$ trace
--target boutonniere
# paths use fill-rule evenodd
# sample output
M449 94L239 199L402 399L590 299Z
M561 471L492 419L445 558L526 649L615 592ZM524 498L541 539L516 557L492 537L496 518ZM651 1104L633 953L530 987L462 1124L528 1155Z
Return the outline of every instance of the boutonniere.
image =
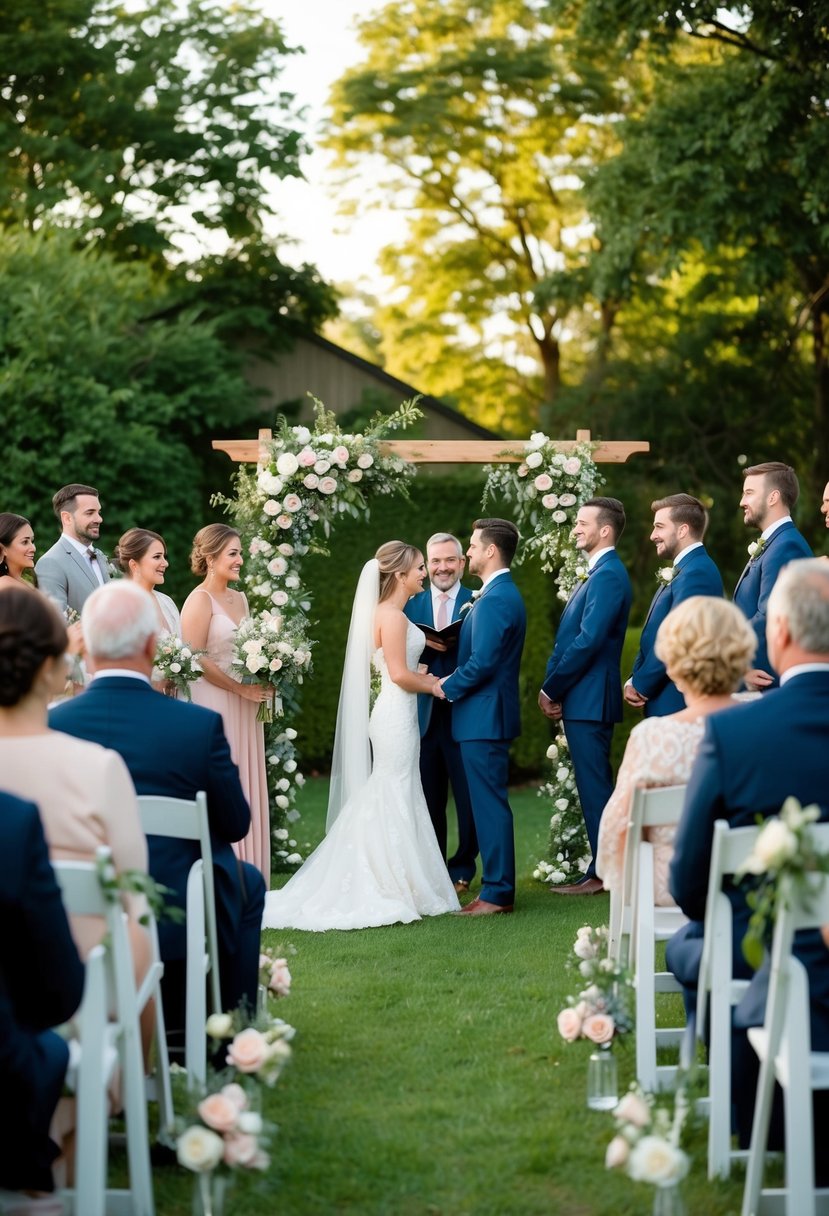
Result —
M656 579L659 586L664 588L669 586L679 572L678 568L674 566L668 566L658 569Z
M760 557L766 546L766 540L763 538L752 542L747 546L750 561L754 562Z
M579 566L574 569L574 576L578 583L582 583L586 581L588 577L588 571L586 567Z
M472 599L464 603L459 610L459 614L461 614L472 609L482 593L482 589L471 591Z

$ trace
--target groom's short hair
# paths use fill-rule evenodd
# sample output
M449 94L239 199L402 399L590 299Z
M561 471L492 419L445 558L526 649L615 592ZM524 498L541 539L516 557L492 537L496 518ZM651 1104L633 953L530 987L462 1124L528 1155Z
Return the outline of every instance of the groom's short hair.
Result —
M510 521L497 518L477 519L472 526L472 530L480 532L482 541L486 545L492 544L498 549L505 566L511 565L520 537L519 531L515 524Z
M702 539L706 530L708 522L708 513L700 501L692 496L684 493L676 493L651 502L651 509L654 513L663 509L668 509L671 522L676 525L686 524L691 535L698 540Z
M625 510L621 501L611 497L597 496L582 504L585 507L597 508L597 523L599 527L610 526L614 535L614 543L620 538L624 529L626 522Z
M765 488L767 492L775 489L779 491L782 502L791 511L797 503L799 496L799 484L797 476L793 468L781 462L766 462L743 469L743 478L750 476L763 476L765 480Z
M61 516L64 511L73 513L77 506L77 496L86 495L99 498L99 491L95 488L81 483L72 483L59 489L53 496L52 503L54 511L59 523L62 523Z

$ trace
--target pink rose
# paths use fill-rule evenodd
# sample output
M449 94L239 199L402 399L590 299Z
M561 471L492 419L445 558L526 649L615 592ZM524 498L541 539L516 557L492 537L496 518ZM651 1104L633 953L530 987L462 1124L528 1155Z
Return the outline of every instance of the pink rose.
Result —
M298 464L302 467L312 467L315 463L317 458L315 453L309 448L304 448L298 453L297 458Z
M223 1086L221 1093L236 1106L238 1111L242 1111L246 1109L248 1105L248 1097L242 1086L234 1082Z
M358 457L357 462L358 467L363 470L370 468L374 462L373 456L369 452L364 452Z
M253 1135L241 1133L236 1133L225 1136L223 1160L227 1166L246 1166L252 1168L258 1152L258 1139Z
M304 487L310 490L317 489L319 482L319 478L315 473L311 472L303 478L303 483Z
M280 997L288 996L290 993L292 978L285 958L274 959L272 966L268 986L270 990Z
M534 481L534 485L539 492L545 492L551 489L553 483L551 477L545 473L537 475Z
M292 515L284 513L277 516L276 521L277 525L282 529L289 529L293 525Z
M526 463L519 464L517 471L517 475L521 477L525 477L528 472L528 467Z
M542 505L546 508L551 510L555 508L559 505L559 499L556 495L551 493L552 494L545 494L542 498Z
M621 1167L627 1163L630 1153L630 1149L628 1143L623 1136L617 1135L612 1139L607 1148L605 1159L605 1166L607 1169Z
M302 501L298 495L290 493L283 498L283 504L284 510L293 513L299 510L302 505Z
M243 1073L256 1073L269 1056L269 1047L263 1035L253 1028L248 1028L235 1036L228 1049L226 1060L227 1064L231 1065Z
M558 1030L563 1039L568 1042L574 1041L580 1036L582 1029L582 1021L575 1009L567 1008L558 1013L557 1024Z
M614 1112L614 1116L618 1119L630 1123L639 1128L644 1128L650 1123L651 1117L650 1109L646 1101L637 1093L630 1091L621 1099Z
M337 483L335 478L328 476L321 477L321 479L318 487L321 493L327 494L331 494L335 492L337 488Z
M268 499L263 505L262 509L265 514L269 516L274 516L278 514L281 508L279 503L273 499Z
M569 457L564 461L563 468L565 473L572 476L576 475L581 470L581 460L577 457Z
M339 444L332 452L332 457L335 462L340 465L344 465L349 460L349 452L347 448Z
M214 1093L209 1095L198 1104L198 1113L203 1122L213 1130L222 1133L230 1131L235 1127L239 1111L235 1103L222 1093Z
M582 1026L582 1031L585 1037L597 1044L603 1044L611 1041L615 1032L615 1024L613 1019L610 1015L603 1013L594 1013L585 1019Z

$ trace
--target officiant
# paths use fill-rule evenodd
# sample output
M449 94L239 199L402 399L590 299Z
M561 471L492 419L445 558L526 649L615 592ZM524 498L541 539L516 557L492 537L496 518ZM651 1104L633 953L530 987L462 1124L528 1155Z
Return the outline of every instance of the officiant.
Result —
M421 782L439 846L445 859L447 855L447 803L450 783L457 811L458 847L446 863L457 892L467 891L475 874L478 846L467 783L459 746L452 738L451 703L421 694L417 699L421 740L420 763ZM410 599L404 610L412 623L441 632L448 629L447 641L436 644L429 638L421 658L428 670L442 679L456 668L457 630L450 629L472 602L472 593L460 583L465 567L464 547L454 535L441 531L430 537L426 545L427 567L430 581L428 587Z

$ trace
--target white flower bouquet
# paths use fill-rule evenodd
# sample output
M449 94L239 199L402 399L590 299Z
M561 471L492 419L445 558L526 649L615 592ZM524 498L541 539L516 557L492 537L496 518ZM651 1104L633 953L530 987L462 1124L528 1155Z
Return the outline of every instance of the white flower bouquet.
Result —
M158 682L164 682L166 691L170 695L179 694L183 700L191 700L190 684L201 677L203 672L198 658L206 652L192 649L178 636L164 633L159 636L154 664L153 677Z
M687 1175L689 1167L689 1158L680 1146L682 1132L689 1109L689 1104L684 1084L680 1084L673 1100L673 1112L665 1104L665 1095L646 1095L636 1085L621 1099L615 1110L616 1134L607 1147L605 1162L606 1168L624 1168L633 1181L642 1181L658 1187L675 1186Z
M552 809L547 857L538 861L533 870L533 879L552 885L560 885L577 881L585 874L592 856L584 823L573 767L565 735L561 732L547 750L547 758L552 764L552 776L538 789L538 796L550 802Z
M269 685L274 690L271 699L261 703L256 720L270 722L283 714L283 695L287 685L302 684L304 675L311 671L311 642L307 639L303 620L299 618L288 619L279 613L265 612L260 615L244 618L235 633L232 665L237 671L242 682Z
M585 985L576 996L567 996L568 1004L557 1015L557 1028L565 1042L574 1042L581 1037L597 1045L609 1044L617 1035L626 1033L633 1028L631 977L628 970L607 956L608 926L593 927L586 924L578 930L574 946L575 965Z
M556 572L559 598L566 600L581 576L576 569L584 565L584 558L569 541L579 507L594 495L602 480L592 456L593 449L590 443L578 443L565 455L559 446L542 432L534 432L526 443L524 460L516 466L512 464L488 466L483 505L485 510L488 495L498 496L515 504L516 524L532 532L525 541L524 552L537 552L544 571Z

